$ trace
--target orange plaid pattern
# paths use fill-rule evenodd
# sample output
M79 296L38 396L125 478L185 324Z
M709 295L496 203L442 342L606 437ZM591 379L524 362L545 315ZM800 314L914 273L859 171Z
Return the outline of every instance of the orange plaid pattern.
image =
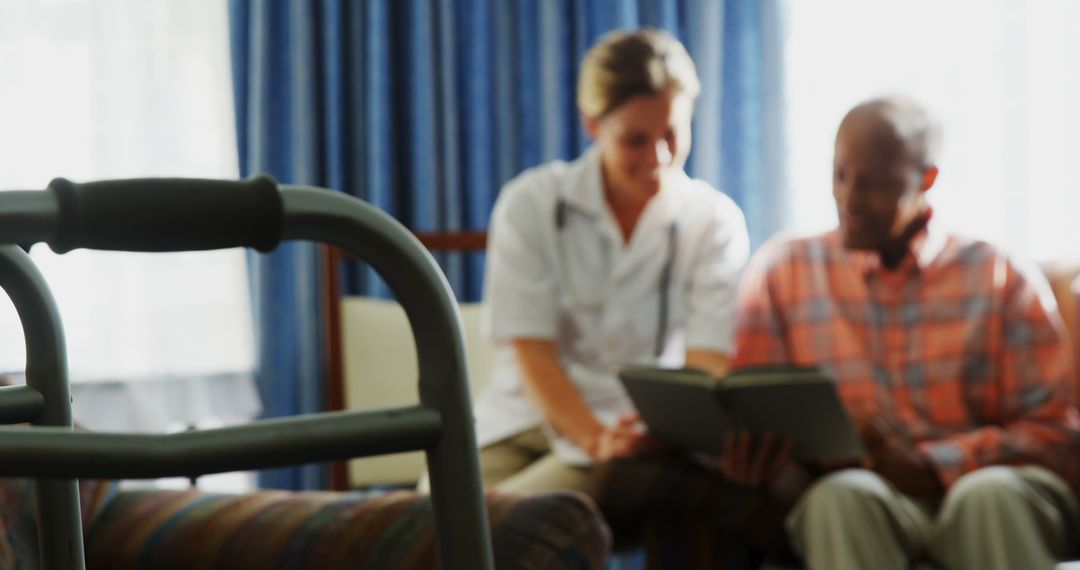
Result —
M1050 290L1041 274L1024 271L1000 251L986 243L938 234L931 227L913 241L911 252L894 271L883 268L876 253L846 251L836 230L813 238L774 239L760 248L743 275L739 297L736 367L782 363L820 366L834 377L843 400L856 419L872 414L887 421L901 441L908 441L930 460L946 488L967 472L992 464L1041 464L1059 473L1072 484L1076 483L1077 456L1069 451L1080 438L1080 419L1068 400L1073 366Z

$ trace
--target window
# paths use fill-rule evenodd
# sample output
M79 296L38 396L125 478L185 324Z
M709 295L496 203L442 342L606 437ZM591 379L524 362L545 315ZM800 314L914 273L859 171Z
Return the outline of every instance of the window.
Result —
M226 4L217 0L154 1L146 0L5 0L0 9L0 142L0 189L40 189L58 175L78 181L114 178L162 176L237 178L237 166L229 62ZM157 254L76 251L59 257L40 244L31 252L56 296L67 335L70 372L74 381L129 383L148 380L232 378L244 382L246 396L234 402L240 415L254 415L258 405L251 382L254 347L243 250ZM168 422L195 423L211 412L221 413L220 402L207 403L208 395L188 392L176 404L194 417L154 417L158 409L146 409L154 390L119 394L111 404L94 394L81 399L76 389L76 417L93 429L166 428ZM0 370L21 370L26 364L21 329L7 296L0 298ZM80 401L98 403L97 409L80 408Z
M825 0L791 3L786 55L794 224L800 230L822 230L835 225L830 173L835 131L844 113L857 102L876 95L895 93L910 95L924 102L944 124L944 147L939 180L930 195L936 217L956 232L988 239L1030 259L1045 260L1080 257L1080 239L1075 239L1075 218L1080 212L1080 189L1073 165L1080 161L1080 34L1080 3L1069 0L953 2L919 0L897 3L879 1Z

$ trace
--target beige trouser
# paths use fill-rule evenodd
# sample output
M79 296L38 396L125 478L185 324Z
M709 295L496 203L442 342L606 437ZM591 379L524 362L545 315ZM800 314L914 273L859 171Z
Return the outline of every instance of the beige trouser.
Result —
M593 471L591 467L579 467L566 464L551 451L546 437L540 428L534 428L484 447L480 451L481 475L485 489L496 488L506 491L535 492L565 490L585 491ZM430 492L430 483L426 472L418 484L418 491Z
M1040 466L1013 467L997 466L978 470L958 479L935 514L932 507L902 494L876 474L868 470L852 469L833 473L816 482L797 503L786 522L792 545L811 569L908 569L920 560L930 560L949 569L1013 569L1048 570L1071 553L1075 538L1077 500L1061 478Z
M547 438L540 428L535 428L484 447L480 451L481 472L485 488L496 487L501 490L534 492L562 490L586 490L593 468L568 465L551 451Z

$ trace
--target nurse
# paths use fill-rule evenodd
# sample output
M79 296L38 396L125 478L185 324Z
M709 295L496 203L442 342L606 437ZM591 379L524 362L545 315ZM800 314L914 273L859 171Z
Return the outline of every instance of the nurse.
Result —
M592 464L639 453L649 441L636 419L635 410L615 375L620 367L630 364L685 365L725 374L732 354L736 281L749 253L748 237L742 213L732 200L705 182L689 178L683 169L691 144L691 119L699 83L693 63L683 46L672 36L655 28L607 34L583 57L577 99L585 130L596 143L573 163L557 161L528 170L504 186L494 207L490 224L485 289L489 331L497 346L493 377L475 405L484 485L531 491L586 488Z

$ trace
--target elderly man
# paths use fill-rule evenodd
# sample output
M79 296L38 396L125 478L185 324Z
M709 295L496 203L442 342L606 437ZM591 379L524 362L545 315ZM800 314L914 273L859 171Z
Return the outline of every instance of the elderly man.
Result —
M907 99L883 98L859 104L844 117L836 137L833 182L840 227L814 237L778 237L765 244L750 263L741 285L736 366L783 363L819 365L834 377L841 397L863 431L869 457L865 465L827 470L800 495L785 523L793 548L811 568L906 568L926 558L949 568L1049 568L1070 554L1075 538L1077 458L1074 452L1080 422L1067 397L1074 370L1046 280L987 243L947 234L933 218L927 195L937 178L937 128L923 107Z

